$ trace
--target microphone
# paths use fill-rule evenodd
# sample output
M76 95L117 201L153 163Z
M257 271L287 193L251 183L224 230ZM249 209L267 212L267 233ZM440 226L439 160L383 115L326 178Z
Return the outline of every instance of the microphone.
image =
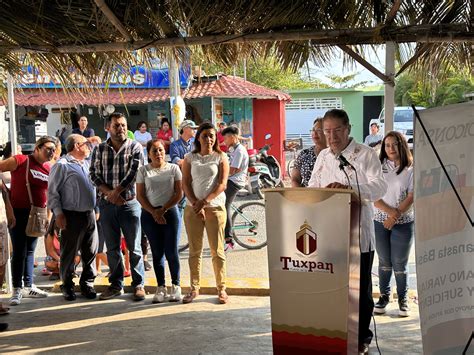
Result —
M356 170L352 164L348 162L348 160L340 153L336 155L336 158L340 163L339 167L342 171L344 167L350 167L354 170Z

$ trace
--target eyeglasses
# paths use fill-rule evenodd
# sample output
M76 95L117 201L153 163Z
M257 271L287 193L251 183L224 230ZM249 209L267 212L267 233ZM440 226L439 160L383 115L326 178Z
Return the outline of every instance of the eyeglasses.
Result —
M51 147L44 146L41 148L43 148L49 153L54 153L56 151L56 147L55 146Z
M91 142L87 141L85 142L79 143L79 146L83 146L85 145L90 149L92 149L93 146Z
M324 129L323 131L324 135L328 136L329 135L333 134L338 135L340 135L348 128L344 126L341 126L334 129Z

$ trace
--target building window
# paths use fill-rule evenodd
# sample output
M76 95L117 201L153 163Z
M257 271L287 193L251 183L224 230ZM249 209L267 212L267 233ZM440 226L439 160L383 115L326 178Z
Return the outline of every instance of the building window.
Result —
M343 109L342 101L342 97L326 97L324 98L311 98L293 99L292 102L286 104L286 110L309 110L320 109L324 110L335 109Z

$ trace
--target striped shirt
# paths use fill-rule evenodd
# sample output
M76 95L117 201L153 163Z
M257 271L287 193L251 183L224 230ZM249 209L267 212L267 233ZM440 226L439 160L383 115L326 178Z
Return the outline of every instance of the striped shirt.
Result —
M113 189L119 185L125 189L120 196L126 200L134 199L136 195L135 188L135 181L138 169L144 163L143 150L140 143L127 138L117 152L113 148L110 138L95 148L92 155L90 170L90 176L93 183L98 187L104 184ZM99 191L99 197L103 198L103 194Z

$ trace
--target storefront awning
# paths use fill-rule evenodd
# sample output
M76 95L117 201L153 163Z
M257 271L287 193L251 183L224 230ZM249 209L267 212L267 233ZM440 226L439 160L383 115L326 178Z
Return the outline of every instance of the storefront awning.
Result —
M26 90L16 91L15 96L16 104L22 106L34 106L49 105L68 106L83 105L96 106L110 104L120 105L121 104L143 104L160 101L165 101L169 99L169 89L110 89L107 91L93 90L87 91L66 91L55 89L30 89ZM291 97L286 93L276 90L271 89L243 80L242 78L224 75L215 80L195 83L188 89L182 91L183 99L194 99L206 97L229 98L246 98L269 99L277 99L283 101L290 101Z

